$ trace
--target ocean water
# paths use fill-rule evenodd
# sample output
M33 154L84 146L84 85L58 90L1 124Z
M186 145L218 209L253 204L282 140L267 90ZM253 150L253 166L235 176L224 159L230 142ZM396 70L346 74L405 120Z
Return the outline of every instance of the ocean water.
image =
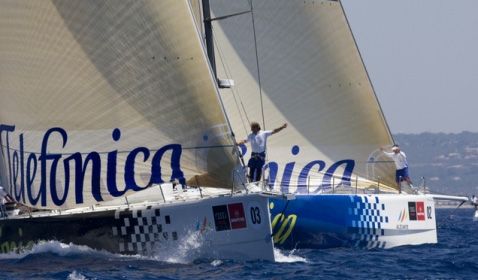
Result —
M136 256L125 256L96 251L86 247L63 244L56 242L48 242L37 245L31 250L21 253L0 254L0 279L178 279L332 279L336 278L377 279L478 279L478 222L472 222L473 209L437 209L438 238L440 243L432 245L408 246L385 250L379 249L338 248L334 249L314 250L276 251L277 262L256 261L252 262L239 262L227 260L187 260L187 246L178 250L178 254L166 259Z

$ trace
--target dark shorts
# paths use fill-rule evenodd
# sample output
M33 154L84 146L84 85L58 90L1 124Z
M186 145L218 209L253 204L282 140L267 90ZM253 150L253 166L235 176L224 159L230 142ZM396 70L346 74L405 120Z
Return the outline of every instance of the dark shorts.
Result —
M405 167L405 168L397 170L396 171L396 182L400 182L400 177L403 181L404 179L409 177L408 168L409 167Z
M265 163L265 153L253 153L252 152L251 157L248 162L248 167L252 169L262 169Z

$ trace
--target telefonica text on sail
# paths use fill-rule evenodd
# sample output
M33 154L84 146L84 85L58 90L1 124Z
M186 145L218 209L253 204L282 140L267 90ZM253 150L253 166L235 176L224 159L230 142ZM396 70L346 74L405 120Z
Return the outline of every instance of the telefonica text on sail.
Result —
M36 205L47 206L47 201L51 201L57 206L63 205L69 196L70 191L74 192L76 205L84 203L84 185L87 172L91 174L91 196L97 201L104 201L103 194L105 188L101 184L102 169L106 169L106 190L111 197L119 197L128 191L139 191L151 185L164 183L161 164L166 153L171 154L170 163L172 173L168 181L177 180L181 183L185 183L184 175L180 167L182 148L181 144L171 144L163 146L154 152L146 147L138 147L128 152L125 161L118 165L118 150L111 151L104 154L97 151L92 151L88 153L82 153L78 152L66 154L48 152L51 147L51 135L61 138L63 149L68 143L68 134L63 128L57 127L48 129L43 136L39 153L24 151L24 133L18 135L19 149L11 149L10 139L15 130L15 126L1 124L0 129L0 144L2 148L2 156L7 163L8 183L9 191L17 201L22 202L28 201L30 205ZM144 162L151 158L150 181L144 186L139 186L135 179L135 166L138 158ZM124 170L120 171L124 175L121 190L117 181L117 166L124 166ZM119 141L121 133L117 128L112 131L112 141ZM74 177L74 186L72 191L70 188L70 177ZM61 195L57 188L58 182L63 182ZM64 178L57 178L61 168ZM39 175L39 186L35 187L36 180Z

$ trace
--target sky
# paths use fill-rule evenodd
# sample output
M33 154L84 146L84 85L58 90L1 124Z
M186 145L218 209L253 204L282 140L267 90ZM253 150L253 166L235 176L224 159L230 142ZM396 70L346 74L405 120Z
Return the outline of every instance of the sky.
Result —
M343 5L366 67L392 133L410 133L433 132L458 133L462 131L478 132L478 0L359 0L342 0Z

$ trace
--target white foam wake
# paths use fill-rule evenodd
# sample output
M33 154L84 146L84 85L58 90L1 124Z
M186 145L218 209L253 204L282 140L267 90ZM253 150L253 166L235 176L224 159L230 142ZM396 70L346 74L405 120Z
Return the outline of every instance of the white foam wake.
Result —
M89 278L87 278L83 275L77 272L78 271L74 271L68 275L67 280L86 280Z
M170 263L188 264L201 257L204 240L204 236L198 231L193 231L186 234L184 238L180 239L178 243L168 242L163 242L159 243L154 249L155 254L151 258L154 260Z
M280 250L276 248L274 248L274 254L276 262L283 263L287 263L302 262L306 263L308 262L306 258L300 256L294 255L295 251L295 250L290 251L288 254L285 254Z
M70 243L71 244L66 244L56 241L42 241L35 245L30 249L23 250L19 252L11 252L3 254L0 254L0 259L21 259L29 255L45 253L52 253L61 256L66 256L82 254L102 254L110 256L114 254L104 251L98 251L93 249L86 246L75 245Z
M171 242L160 243L155 249L155 253L149 256L137 255L126 255L116 254L105 251L99 251L86 246L62 243L57 241L43 241L36 244L30 249L23 250L20 252L11 252L0 255L0 259L21 259L31 255L46 253L52 253L62 257L78 255L92 255L110 257L141 259L158 261L170 263L188 264L202 257L204 241L204 236L198 232L194 231L181 240L179 244ZM287 253L281 251L275 247L274 254L276 261L280 263L307 262L306 258L300 256L294 255L295 251L293 250ZM220 266L223 262L215 258L210 264L215 267ZM80 275L79 278L70 278L73 279L87 279L74 271L71 275L76 276Z
M214 267L217 267L223 264L223 261L221 260L215 259L217 260L213 260L210 264Z
M187 264L191 263L202 256L201 253L203 242L203 235L196 231L187 235L177 243L175 242L160 242L154 249L153 253L147 256L136 254L138 255L128 255L116 254L101 250L101 251L93 249L87 246L62 243L57 241L42 241L34 245L28 249L23 249L19 252L12 252L0 254L0 259L22 259L30 255L46 253L52 253L61 257L79 255L91 255L109 257L126 258L150 260L172 263Z

